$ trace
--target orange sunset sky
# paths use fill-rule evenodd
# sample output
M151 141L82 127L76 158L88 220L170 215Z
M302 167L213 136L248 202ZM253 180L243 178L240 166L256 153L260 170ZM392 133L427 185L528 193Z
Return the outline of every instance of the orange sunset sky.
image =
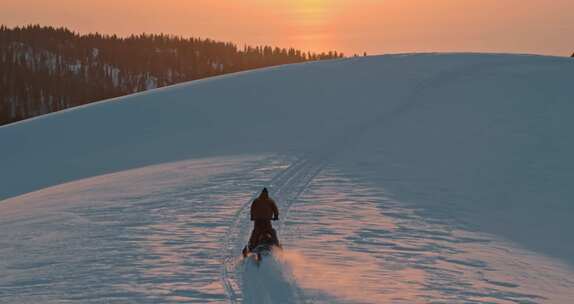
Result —
M567 56L574 52L574 0L318 0L163 0L159 1L131 0L1 0L0 23L10 26L38 23L44 25L65 26L80 33L90 32L115 33L121 35L136 33L165 33L230 41L239 44L259 45L263 44L316 51L337 50L349 55L365 51L370 54L437 51L458 51L531 53Z

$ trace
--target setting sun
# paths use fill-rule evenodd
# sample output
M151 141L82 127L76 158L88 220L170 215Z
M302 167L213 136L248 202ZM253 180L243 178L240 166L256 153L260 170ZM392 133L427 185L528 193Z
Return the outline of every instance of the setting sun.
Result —
M556 0L550 5L540 1L456 0L427 1L423 0L410 1L394 0L383 1L367 0L356 1L340 0L279 0L211 1L201 0L193 1L167 0L159 2L145 2L130 0L120 2L108 0L93 2L62 0L53 1L27 0L21 1L9 0L4 2L0 17L8 26L31 23L62 25L81 32L100 32L127 35L134 33L167 33L185 36L201 36L230 41L240 44L266 44L307 49L315 51L336 50L349 54L367 52L371 54L422 51L476 51L555 54L569 54L571 46L568 39L562 38L574 31L574 19L571 14L574 9L574 2L567 0Z

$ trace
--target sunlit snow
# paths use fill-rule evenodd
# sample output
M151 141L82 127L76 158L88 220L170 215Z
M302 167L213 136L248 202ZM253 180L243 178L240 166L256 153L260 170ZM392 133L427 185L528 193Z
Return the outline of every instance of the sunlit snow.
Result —
M572 130L574 62L566 58L517 55L453 54L418 54L358 58L276 67L192 82L47 115L0 128L0 243L0 303L78 303L457 303L568 303L574 295L574 207ZM275 223L284 249L258 264L240 257L251 228L247 210L252 199L266 185L280 208L280 221Z

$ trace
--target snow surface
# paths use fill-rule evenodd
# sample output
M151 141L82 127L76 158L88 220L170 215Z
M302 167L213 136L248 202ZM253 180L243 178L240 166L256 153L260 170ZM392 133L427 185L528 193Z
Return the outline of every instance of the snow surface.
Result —
M0 200L0 302L163 303L171 302L320 303L461 303L568 303L574 294L574 226L573 217L574 144L572 139L574 104L574 63L569 58L489 54L417 54L357 58L283 66L201 80L102 102L0 127ZM286 248L258 265L238 258L251 228L247 215L249 203L262 186L269 186L280 207L279 236Z

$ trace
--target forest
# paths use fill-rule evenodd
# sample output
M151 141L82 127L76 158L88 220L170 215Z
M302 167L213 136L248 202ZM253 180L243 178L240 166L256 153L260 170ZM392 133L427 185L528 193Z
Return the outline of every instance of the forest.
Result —
M318 53L306 52L292 48L282 48L267 46L246 46L240 47L233 43L201 38L190 38L161 34L143 34L124 37L96 33L80 34L65 28L35 25L10 28L1 24L0 29L0 125L6 124L48 113L101 100L206 77L269 66L308 61L341 58L344 54L334 51Z

